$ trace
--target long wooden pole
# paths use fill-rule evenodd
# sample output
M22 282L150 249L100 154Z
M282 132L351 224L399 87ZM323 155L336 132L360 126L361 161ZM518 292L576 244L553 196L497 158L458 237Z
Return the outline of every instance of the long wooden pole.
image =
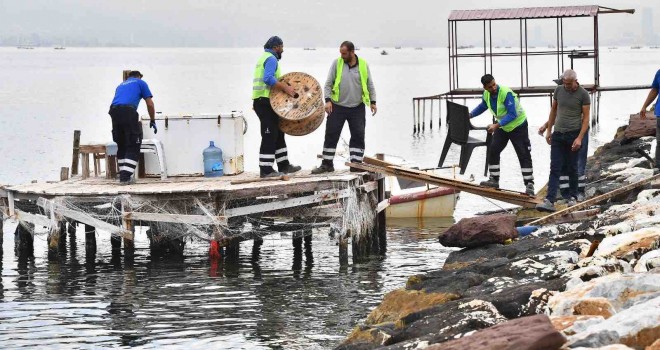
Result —
M74 130L73 151L72 158L71 175L77 175L78 173L79 158L80 150L80 137L81 133L80 130Z
M541 225L573 212L584 209L596 204L614 197L621 194L629 192L639 187L647 184L655 180L660 179L660 173L635 183L624 186L604 194L592 198L573 206L556 212L529 223L525 226L534 226Z
M346 163L347 166L367 171L376 172L387 174L440 186L453 188L458 190L483 196L529 208L534 207L542 201L541 199L529 196L523 193L504 189L497 189L480 186L467 182L439 176L412 169L405 168L393 165L390 163L369 157L365 157L364 162L368 164Z

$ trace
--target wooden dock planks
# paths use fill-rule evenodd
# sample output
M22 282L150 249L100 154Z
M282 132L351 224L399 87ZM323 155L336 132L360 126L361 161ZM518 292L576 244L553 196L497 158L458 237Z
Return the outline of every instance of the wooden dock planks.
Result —
M352 174L345 171L327 175L292 174L287 182L275 179L271 181L259 181L231 184L232 181L258 179L258 174L245 173L237 176L229 176L217 178L187 177L171 177L166 180L162 180L158 178L148 178L138 179L135 185L120 186L116 181L99 177L93 177L82 179L78 177L58 182L33 183L11 186L5 186L3 190L12 192L18 196L26 195L52 197L59 196L113 196L126 194L131 195L151 195L220 193L230 195L235 198L245 198L268 195L274 195L313 191L328 190L358 179L361 174Z
M422 182L439 186L453 188L462 191L475 194L528 208L532 208L543 201L538 198L529 196L524 193L502 189L497 189L481 186L471 183L427 173L422 171L402 167L384 161L369 157L364 157L364 164L350 163L346 163L347 166L367 171L376 172Z

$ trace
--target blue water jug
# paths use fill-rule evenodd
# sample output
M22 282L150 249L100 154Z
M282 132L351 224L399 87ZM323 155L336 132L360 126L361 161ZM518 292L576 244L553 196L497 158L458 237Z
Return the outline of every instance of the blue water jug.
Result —
M217 177L223 175L223 157L222 150L214 145L214 141L210 141L210 144L208 148L204 149L203 153L204 171L204 177Z

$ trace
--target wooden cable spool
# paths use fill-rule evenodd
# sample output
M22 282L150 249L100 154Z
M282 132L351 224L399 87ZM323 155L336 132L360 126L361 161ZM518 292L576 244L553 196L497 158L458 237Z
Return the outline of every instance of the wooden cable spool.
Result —
M310 75L302 72L291 72L280 77L279 81L289 85L293 87L296 93L293 97L278 89L272 89L270 96L270 102L273 109L280 118L279 124L280 130L290 135L297 136L307 135L317 129L322 123L325 117L324 104L322 97L323 93L320 85L316 79Z

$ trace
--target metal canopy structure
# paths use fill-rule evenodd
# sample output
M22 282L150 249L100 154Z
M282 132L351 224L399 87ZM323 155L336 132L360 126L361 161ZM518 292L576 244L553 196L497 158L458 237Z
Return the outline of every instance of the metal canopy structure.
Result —
M540 7L500 9L453 10L448 17L448 53L449 91L438 95L413 98L413 111L414 133L424 130L425 126L420 124L420 111L426 112L426 101L431 100L431 121L433 117L433 100L478 98L483 94L483 87L463 88L459 86L459 61L465 58L483 58L483 75L493 71L493 57L520 57L520 86L509 86L520 95L529 96L551 96L557 85L537 86L529 86L528 56L555 56L557 77L567 68L565 59L569 58L572 69L574 59L592 59L594 68L594 84L581 84L592 96L592 108L595 104L593 123L597 122L597 106L601 91L614 91L648 89L649 85L629 86L600 87L598 18L600 14L635 13L634 9L616 9L596 5L584 6ZM564 44L563 25L564 19L585 18L593 17L593 47L567 50ZM554 19L556 23L556 43L545 50L529 50L527 33L528 21L540 19ZM493 39L492 21L519 21L519 50L493 51ZM477 22L482 21L483 31L483 50L479 52L459 52L463 47L458 44L458 23L463 22Z
M449 64L450 86L449 93L453 95L470 94L472 91L460 91L459 80L459 59L481 57L484 63L484 74L493 70L493 57L514 56L520 56L520 93L527 94L546 94L554 91L554 86L542 87L529 87L528 59L529 55L538 56L557 56L557 77L565 68L565 58L576 59L593 59L594 65L594 86L587 86L592 90L599 88L599 56L598 15L612 13L634 13L634 9L618 10L595 5L590 6L542 7L528 8L452 11L448 20ZM578 18L581 17L593 17L594 39L592 48L564 51L563 22L565 18ZM527 21L536 19L556 19L556 44L554 50L536 51L529 52L527 32ZM500 20L518 21L520 29L519 34L520 52L493 52L492 37L492 22ZM459 53L458 34L458 23L466 21L481 21L483 25L483 53Z

